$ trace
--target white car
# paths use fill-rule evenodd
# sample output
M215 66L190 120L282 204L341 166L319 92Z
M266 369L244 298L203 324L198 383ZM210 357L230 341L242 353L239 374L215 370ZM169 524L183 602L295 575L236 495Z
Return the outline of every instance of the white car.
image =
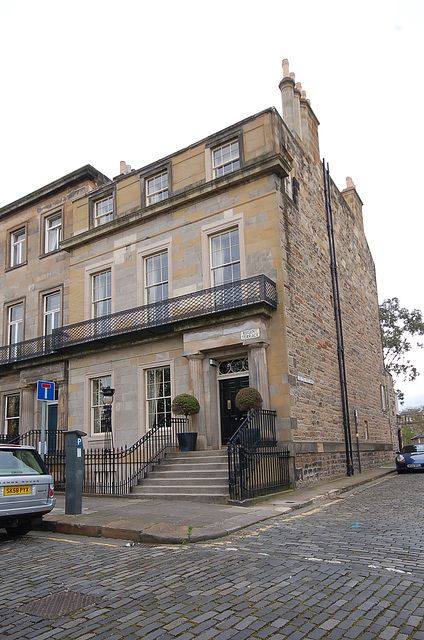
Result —
M5 529L9 535L23 535L29 532L34 520L40 521L43 515L51 511L55 507L54 488L53 479L40 456L34 448L29 446L7 444L0 446L0 527Z

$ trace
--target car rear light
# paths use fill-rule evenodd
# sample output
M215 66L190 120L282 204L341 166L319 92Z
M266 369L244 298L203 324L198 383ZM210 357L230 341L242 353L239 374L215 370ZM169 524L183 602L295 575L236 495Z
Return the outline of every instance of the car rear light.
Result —
M49 492L49 498L52 498L54 495L54 485L50 485Z

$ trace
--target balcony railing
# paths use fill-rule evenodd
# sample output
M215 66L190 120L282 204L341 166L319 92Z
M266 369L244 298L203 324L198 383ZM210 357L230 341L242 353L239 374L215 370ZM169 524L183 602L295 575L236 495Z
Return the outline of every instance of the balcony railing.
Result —
M32 358L50 354L54 351L53 346L53 339L51 335L47 336L43 336L9 345L3 346L0 347L0 365L27 360Z
M94 343L109 338L134 334L141 335L155 332L182 321L216 314L260 304L264 304L275 309L277 305L277 297L276 284L263 274L250 278L172 298L167 300L122 311L55 329L52 335L33 339L6 346L0 347L0 365L51 354L76 345Z

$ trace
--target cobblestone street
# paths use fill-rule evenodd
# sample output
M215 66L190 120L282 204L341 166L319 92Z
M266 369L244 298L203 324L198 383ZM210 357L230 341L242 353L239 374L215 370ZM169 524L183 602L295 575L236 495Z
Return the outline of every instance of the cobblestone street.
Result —
M16 541L0 532L1 601L0 638L10 640L108 639L185 640L264 638L299 640L326 638L424 640L424 554L423 511L424 475L398 475L393 474L336 499L320 503L309 509L291 512L217 541L175 546L157 546L38 532Z

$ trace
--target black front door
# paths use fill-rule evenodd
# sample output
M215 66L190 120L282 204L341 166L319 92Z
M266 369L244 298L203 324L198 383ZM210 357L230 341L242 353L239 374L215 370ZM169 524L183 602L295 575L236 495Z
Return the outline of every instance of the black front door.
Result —
M224 379L219 381L220 408L221 422L221 441L224 446L242 423L243 415L238 409L235 404L235 398L238 392L241 388L249 386L249 378L246 376L229 379Z

